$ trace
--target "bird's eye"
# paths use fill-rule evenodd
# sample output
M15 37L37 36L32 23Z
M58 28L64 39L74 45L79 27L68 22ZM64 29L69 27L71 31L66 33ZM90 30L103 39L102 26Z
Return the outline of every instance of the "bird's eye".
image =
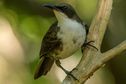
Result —
M61 7L64 9L65 9L69 8L66 6Z
M69 8L66 6L54 6L57 8L61 11L65 11Z

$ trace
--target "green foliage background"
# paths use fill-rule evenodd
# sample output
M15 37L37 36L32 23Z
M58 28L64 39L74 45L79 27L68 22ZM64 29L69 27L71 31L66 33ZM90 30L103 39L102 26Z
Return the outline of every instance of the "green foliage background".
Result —
M41 79L34 81L32 77L33 77L33 72L38 60L38 55L40 47L41 41L44 35L50 26L55 20L55 18L53 12L49 10L42 7L42 4L47 3L55 3L53 4L64 2L71 4L74 7L78 14L84 22L85 21L89 26L94 15L96 11L97 5L97 1L99 0L65 0L62 1L58 0L0 0L0 16L2 16L6 18L11 24L14 32L16 36L20 41L25 52L26 57L25 61L29 71L31 74L26 78L28 78L26 83L29 84L55 84L53 80L49 79L46 77L42 77ZM111 48L116 45L122 41L126 39L126 22L125 20L126 16L125 7L126 5L125 0L114 0L114 3L112 13L108 27L109 27L105 36L105 38L103 42L103 46L102 50L103 52ZM111 61L110 63L110 67L113 73L116 80L117 84L126 84L126 76L125 78L126 72L126 67L125 69L126 60L125 53L124 53L120 56L119 56Z

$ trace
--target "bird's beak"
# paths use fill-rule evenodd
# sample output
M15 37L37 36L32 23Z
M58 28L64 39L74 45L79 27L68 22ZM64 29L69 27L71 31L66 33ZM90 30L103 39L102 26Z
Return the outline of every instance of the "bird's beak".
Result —
M43 7L46 7L52 9L56 9L55 5L51 4L44 4Z
M55 15L58 20L58 21L62 21L63 19L67 17L66 14L65 14L60 10L62 9L60 9L56 6L52 4L45 4L42 6L52 9Z

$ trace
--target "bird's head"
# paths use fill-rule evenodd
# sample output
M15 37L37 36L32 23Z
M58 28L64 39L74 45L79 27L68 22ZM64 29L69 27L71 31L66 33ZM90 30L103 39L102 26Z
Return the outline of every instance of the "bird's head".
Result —
M71 5L67 4L61 4L57 5L49 4L45 4L42 6L52 9L55 15L58 20L62 20L64 18L68 18L72 19L76 16L77 16L75 11Z

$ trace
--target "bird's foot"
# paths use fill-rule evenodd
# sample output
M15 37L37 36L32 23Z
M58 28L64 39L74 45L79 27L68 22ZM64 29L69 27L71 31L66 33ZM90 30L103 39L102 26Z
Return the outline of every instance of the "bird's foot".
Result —
M70 76L75 80L80 81L74 76L73 75L73 74L65 69L61 66L61 62L58 60L55 61L55 62L57 66L61 68L68 76Z
M98 51L98 50L99 49L94 46L90 44L94 42L95 41L91 41L84 43L82 46L82 53L84 48L85 47L89 46L92 47Z
M66 70L67 71L64 71L67 75L71 77L75 80L79 81L72 73Z

